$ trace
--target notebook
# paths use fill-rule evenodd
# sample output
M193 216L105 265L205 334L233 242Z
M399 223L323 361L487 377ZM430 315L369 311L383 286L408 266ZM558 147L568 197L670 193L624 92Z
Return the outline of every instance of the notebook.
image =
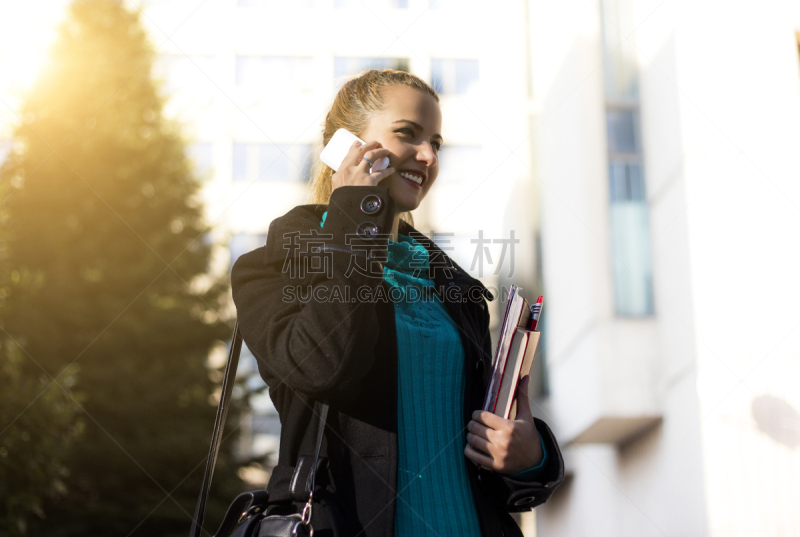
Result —
M509 291L507 303L492 367L492 374L483 409L506 419L514 419L516 415L516 401L515 396L519 380L530 372L541 333L531 328L532 315L530 304L520 293L520 287L512 285Z

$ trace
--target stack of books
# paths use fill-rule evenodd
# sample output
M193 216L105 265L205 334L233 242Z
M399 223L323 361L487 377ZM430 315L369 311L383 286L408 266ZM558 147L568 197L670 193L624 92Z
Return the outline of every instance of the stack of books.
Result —
M483 409L506 419L516 419L516 393L519 381L523 377L529 374L541 333L536 331L543 301L541 295L532 307L520 293L520 287L512 285L509 291L506 308L495 354L493 361L492 374Z

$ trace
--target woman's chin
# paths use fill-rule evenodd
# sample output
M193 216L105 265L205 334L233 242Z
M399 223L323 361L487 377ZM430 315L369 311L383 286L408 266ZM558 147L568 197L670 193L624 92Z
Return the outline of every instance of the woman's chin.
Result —
M399 196L392 194L392 196L395 201L395 214L397 214L408 211L412 211L418 208L421 200L417 199L410 199Z
M412 211L418 208L421 203L422 198L418 192L409 192L408 188L402 188L392 189L391 194L395 202L395 208L396 212Z

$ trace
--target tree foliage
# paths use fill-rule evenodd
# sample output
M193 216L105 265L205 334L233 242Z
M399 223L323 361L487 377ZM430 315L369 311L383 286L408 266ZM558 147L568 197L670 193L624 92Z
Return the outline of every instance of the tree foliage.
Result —
M205 363L211 347L230 336L231 327L218 317L228 291L227 282L207 275L210 252L196 178L179 125L162 115L164 98L151 73L154 53L137 15L115 0L74 0L46 68L23 103L22 120L13 135L14 150L0 169L1 220L7 265L0 282L2 329L23 348L25 359L14 361L24 385L29 387L51 376L56 382L26 409L36 390L19 388L13 395L23 414L2 435L45 434L68 434L79 426L71 409L76 398L81 401L80 418L86 428L66 450L56 469L37 482L43 494L56 481L66 492L43 503L44 519L33 518L31 533L45 535L183 535L190 524L214 418L213 394L215 387ZM219 514L238 488L227 439L217 468L210 515ZM0 459L0 464L28 468L47 451L47 439L36 449ZM48 403L55 411L39 424L28 422ZM231 429L237 424L236 412L228 416Z
M0 345L0 419L4 428L0 437L0 482L5 489L0 517L0 534L23 535L27 533L27 522L30 516L44 517L43 502L47 499L58 498L66 493L65 479L69 475L63 459L83 427L83 421L77 417L79 402L45 375L24 374L22 365L27 358L11 338L5 337ZM63 384L69 386L75 381L69 370L62 377Z

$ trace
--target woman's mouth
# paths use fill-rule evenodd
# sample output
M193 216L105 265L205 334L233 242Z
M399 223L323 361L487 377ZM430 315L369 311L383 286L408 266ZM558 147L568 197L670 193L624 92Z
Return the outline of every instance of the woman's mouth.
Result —
M416 173L406 171L402 171L397 173L408 182L417 187L421 188L421 186L424 181L424 177Z

